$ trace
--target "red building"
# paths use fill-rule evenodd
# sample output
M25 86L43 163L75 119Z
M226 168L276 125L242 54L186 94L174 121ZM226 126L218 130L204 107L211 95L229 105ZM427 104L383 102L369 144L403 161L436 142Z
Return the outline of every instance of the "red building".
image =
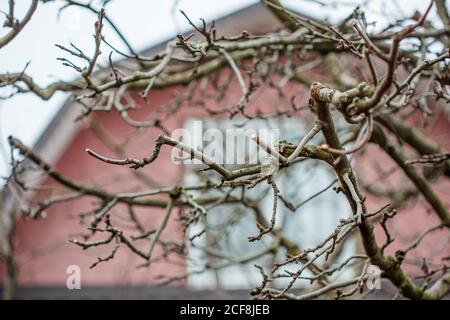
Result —
M16 253L19 266L17 277L19 287L28 288L24 295L33 296L33 290L46 287L64 288L49 294L70 296L83 294L65 289L68 265L80 266L82 286L91 289L95 296L111 295L111 291L101 291L101 288L152 287L164 276L187 273L188 263L179 257L174 257L172 262L163 261L153 263L150 268L136 268L144 261L126 247L121 247L113 260L101 264L92 269L88 268L100 257L108 256L112 247L97 247L84 250L68 241L80 237L85 231L75 214L90 209L96 200L85 196L81 199L54 205L46 211L46 217L42 219L18 219L16 234ZM94 113L95 122L87 119L77 122L73 121L80 113L80 109L70 98L61 108L33 148L39 154L60 172L74 180L99 184L110 191L129 192L157 187L183 184L190 179L187 169L170 161L171 150L165 147L155 162L137 172L125 167L108 165L89 156L85 151L87 147L101 154L116 157L123 153L139 158L147 155L153 150L155 138L161 133L161 129L153 127L141 132L129 125L115 111ZM222 122L211 122L204 108L177 108L170 105L175 95L185 92L187 87L179 86L153 90L148 103L142 100L135 91L131 94L140 107L130 112L130 118L142 120L164 112L164 108L173 107L173 115L164 121L164 128L169 132L182 128L188 128L194 119L202 119L211 127L226 126L228 120L225 114ZM315 243L322 233L333 229L338 218L350 214L340 197L336 196L331 205L325 205L321 198L304 209L306 213L295 221L303 228L297 233L289 231L294 239L297 235L305 246ZM223 34L239 34L243 29L255 34L276 30L280 25L274 16L259 4L242 10L217 21L217 28ZM419 199L414 204L400 209L397 217L390 226L394 232L401 230L402 238L398 238L386 251L391 254L416 238L426 225L433 225L439 222L435 215L429 214L427 206ZM420 260L422 256L430 257L430 264L450 254L450 248L446 234L438 232L425 239L423 244L411 253L411 263L405 268L412 274L420 274ZM371 181L379 175L372 162L376 161L386 171L395 164L375 146L370 146L357 160L355 164L364 181ZM289 97L280 97L275 89L261 87L259 96L249 107L249 112L269 112L283 105L290 106ZM425 132L450 150L449 130L450 126L448 114L436 106L435 116ZM207 277L187 278L172 284L176 289L161 289L167 296L188 295L190 289L214 289L214 281ZM147 227L156 226L161 222L164 209L141 207L136 213ZM230 93L220 101L208 101L208 110L220 109L223 104L235 104L241 98L241 90L236 80L232 82ZM334 177L325 170L312 179L313 183L298 200L300 201L331 182ZM309 97L308 88L286 83L299 105L306 102ZM47 188L33 196L35 201L47 195L64 191L47 177L41 184ZM164 238L176 239L182 236L180 223L174 217L164 232ZM448 205L450 198L449 180L444 178L437 185L436 191ZM223 288L234 289L245 288L248 284L240 285L245 272L228 270L237 274ZM325 81L327 72L320 65L307 72L317 80ZM386 199L370 197L367 206L373 211L387 203ZM119 222L127 207L120 204L112 213ZM392 189L407 179L398 175L390 178ZM146 56L162 51L165 46L165 42L146 51ZM384 232L377 225L377 236L381 243L384 238ZM229 70L222 70L222 81L226 80ZM291 119L286 122L287 131L296 120ZM155 256L162 255L162 247L156 247ZM355 245L346 249L355 252L361 249ZM122 150L122 143L127 140L131 142ZM5 266L0 264L0 274L4 274ZM444 243L444 247L436 247L436 243ZM243 239L250 235L243 231Z

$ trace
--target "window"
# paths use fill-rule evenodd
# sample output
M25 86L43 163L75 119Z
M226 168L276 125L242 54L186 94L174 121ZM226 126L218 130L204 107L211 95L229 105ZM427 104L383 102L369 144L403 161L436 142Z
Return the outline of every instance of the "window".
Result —
M251 261L244 261L247 257L255 256L266 250L273 240L272 235L267 234L259 241L249 242L248 237L258 235L254 212L238 203L238 205L207 206L207 216L202 222L191 225L188 230L189 236L202 235L195 238L188 252L188 271L192 273L188 278L188 285L195 289L212 289L218 287L225 289L242 289L253 288L261 283L261 275L253 265L257 264L270 271L274 259L268 254ZM327 236L332 233L341 218L350 217L351 211L343 195L337 194L331 188L303 205L293 213L278 200L276 228L282 228L283 234L303 249L317 246ZM203 131L212 128L224 133L228 129L239 128L234 146L234 155L255 154L259 148L246 134L251 130L270 128L278 132L280 138L297 143L311 126L299 118L292 118L287 121L268 120L227 120L221 121L206 119L201 122ZM327 187L335 180L334 175L326 165L312 160L305 160L286 170L281 171L275 175L275 181L283 196L295 206ZM264 182L249 190L244 191L246 195L258 201L261 209L267 220L271 220L273 201L273 194L271 186ZM209 154L214 160L226 159L223 153L228 144L221 139L207 139L210 143L203 150L216 151ZM186 184L196 184L208 175L208 171L196 172L199 164L187 165L185 180ZM355 249L354 243L348 240L340 255L340 261L353 254ZM194 126L199 124L199 119L190 119L185 126L189 133L195 131ZM213 271L201 272L206 264L221 268ZM292 271L297 270L301 265L295 264L284 268ZM281 262L285 256L285 252L281 252L274 258ZM228 162L225 166L235 168L244 165L242 162L234 165ZM193 135L196 145L201 137L198 132ZM320 143L322 137L318 134L312 142ZM207 194L219 194L224 191L214 190ZM301 286L307 282L299 280L295 286ZM232 195L238 195L242 189L232 191ZM341 277L352 276L351 271L341 275ZM279 141L276 133L271 137L276 139L275 144ZM283 280L277 280L276 285L283 285ZM205 253L204 247L210 248L208 254ZM246 156L246 161L253 160ZM242 263L234 264L241 259ZM325 261L318 259L319 264ZM305 271L305 276L311 275Z

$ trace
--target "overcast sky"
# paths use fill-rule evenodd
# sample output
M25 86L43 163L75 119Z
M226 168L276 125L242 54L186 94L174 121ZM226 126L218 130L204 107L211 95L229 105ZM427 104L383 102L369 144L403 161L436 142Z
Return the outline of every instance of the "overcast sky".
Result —
M70 80L78 76L74 70L63 66L56 58L64 55L53 44L69 45L70 41L87 52L92 52L93 44L92 38L95 15L86 11L73 7L63 11L58 20L58 10L62 4L61 0L44 4L40 3L34 16L18 37L0 51L0 72L20 72L30 60L27 71L41 87L57 80ZM200 18L210 21L257 2L256 0L140 0L114 0L107 7L107 13L124 33L136 50L143 50L189 28L188 24L178 12L181 8L195 21ZM0 176L5 176L9 170L7 165L9 154L6 139L9 135L14 135L27 144L32 145L66 98L67 94L57 93L48 101L44 101L31 94L21 95L5 101L0 101ZM398 14L408 14L417 8L422 12L430 1L424 0L398 0L396 5L392 0L369 1L371 6L381 17L385 8L392 7L389 11ZM298 5L299 9L308 14L324 17L325 14L341 17L350 13L353 7L343 5L337 6L334 10L326 11L320 6L308 1L288 0L282 2L288 5ZM105 23L104 34L109 41L125 51L118 38L109 26ZM29 6L30 0L16 0L16 14L21 18ZM0 10L6 13L8 1L0 0ZM9 30L3 28L0 32L1 37ZM0 16L0 26L3 25L4 16ZM343 0L344 4L352 0ZM0 94L5 95L4 89ZM173 9L176 1L176 10Z

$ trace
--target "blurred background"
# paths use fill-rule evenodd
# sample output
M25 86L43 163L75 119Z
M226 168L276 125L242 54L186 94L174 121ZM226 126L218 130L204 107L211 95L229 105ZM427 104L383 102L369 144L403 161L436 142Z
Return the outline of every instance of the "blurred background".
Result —
M18 219L16 229L17 277L19 298L194 298L250 298L249 291L261 282L261 274L255 270L254 264L268 266L288 253L283 249L272 256L271 242L264 239L255 245L248 244L248 236L259 233L253 218L244 207L237 205L217 206L208 202L208 215L202 223L184 229L184 211L170 221L165 231L167 240L155 249L159 258L147 269L138 255L120 247L115 258L91 268L99 257L107 257L114 246L84 250L67 241L84 237L80 213L99 205L98 200L87 197L57 204L45 210L42 219L29 221ZM119 192L135 192L153 187L202 183L211 179L210 172L197 173L195 166L184 168L169 162L170 152L164 151L154 164L139 171L132 171L125 167L114 167L94 160L84 152L87 147L104 154L147 156L152 149L155 137L161 132L161 127L135 128L125 123L118 114L98 112L88 121L75 121L80 114L80 109L68 93L57 92L47 101L30 93L9 97L13 88L0 88L0 166L1 186L5 183L11 172L10 148L6 138L12 135L34 150L58 170L72 179ZM281 30L282 26L269 10L256 0L176 0L172 1L112 0L105 5L107 15L126 38L130 47L146 56L154 55L164 50L167 43L178 35L192 32L192 27L179 10L184 11L192 21L216 22L219 35L232 36L245 30L254 35ZM42 1L31 21L13 42L0 50L1 73L26 71L42 87L59 80L72 81L80 75L73 69L63 65L58 58L65 56L55 44L69 46L71 42L86 52L92 52L94 48L92 33L97 14L78 5L66 7L67 1ZM331 171L309 160L302 165L276 178L280 189L302 213L294 215L283 206L277 226L301 248L313 247L334 230L340 219L349 217L351 213L343 195L333 192L336 181ZM186 88L181 86L152 91L149 106L140 99L137 92L132 92L131 97L138 101L138 107L131 113L134 118L142 121L154 119L168 110L173 112L173 116L164 118L164 130L171 132L182 127L189 131L194 121L202 119L206 128L214 128L225 132L227 128L275 128L286 141L296 141L305 134L314 120L310 115L272 121L216 118L204 112L235 104L241 96L240 84L231 80L230 72L225 71L218 76L217 83L203 85L212 96L222 87L229 86L224 97L205 98L205 110L178 107L177 101L187 101ZM423 13L429 1L414 0L332 1L284 0L283 5L305 16L334 23L350 15L358 5L363 6L372 31L382 30L401 17L413 16L415 12ZM267 86L249 107L249 111L272 113L275 106L290 106L294 95L299 106L306 107L310 90L275 78L289 95L284 97ZM393 254L398 247L416 238L421 227L436 222L425 212L423 204L414 203L393 227L410 232L388 251ZM111 212L115 223L130 231L134 215L145 226L156 226L163 216L165 209L140 207L134 211L125 204L119 204ZM411 261L408 271L419 272L423 253L432 251L433 260L448 255L448 236L440 234L433 236ZM30 198L30 203L42 203L46 197L62 193L48 178L30 174L26 182L39 182L39 187ZM306 54L303 73L314 80L327 79L328 64ZM270 186L257 186L248 193L260 206L264 216L268 219L273 205ZM387 170L391 161L370 147L368 156L356 164L362 168L364 178L376 179L378 172L367 157L375 154L381 168ZM125 52L129 50L110 24L106 23L102 34L117 51ZM448 146L448 118L439 118L430 133ZM341 250L337 262L361 252L361 244L351 239ZM395 288L386 282L382 290L373 292L371 298L385 298L395 293ZM72 275L80 271L83 290L67 290ZM335 281L353 278L362 268L358 266L337 275ZM98 73L107 68L110 49L106 47L98 62ZM14 195L8 194L3 201L3 213L23 205L9 202ZM21 17L29 7L29 1L16 1L16 15ZM115 52L110 56L113 62L125 67L129 61ZM185 248L181 244L183 237L199 238L195 246ZM222 249L220 253L205 255L203 250L212 244ZM105 1L83 1L78 2L100 9ZM427 18L438 26L442 26L433 10ZM350 58L343 67L344 71L359 65ZM8 0L0 1L0 12L8 12ZM310 283L305 279L295 286L295 290L302 290ZM7 276L7 262L0 265L0 275ZM191 196L205 196L205 190L192 190ZM449 199L445 184L440 186L444 199ZM367 201L374 206L381 203L379 199L371 198ZM223 190L211 192L208 196L223 196ZM181 257L173 257L166 252L178 250ZM204 265L214 265L216 270L203 271ZM395 176L389 182L394 185L403 180ZM285 285L287 280L280 279L273 285ZM229 195L238 196L242 190L233 190ZM210 227L208 234L202 237L206 224ZM237 143L236 152L247 145ZM381 228L377 228L377 235L383 237ZM320 144L321 140L317 137L313 142Z

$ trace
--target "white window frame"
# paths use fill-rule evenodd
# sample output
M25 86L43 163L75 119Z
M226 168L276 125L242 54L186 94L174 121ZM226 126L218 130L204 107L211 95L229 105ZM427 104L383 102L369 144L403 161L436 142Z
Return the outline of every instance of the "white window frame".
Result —
M306 203L294 213L285 208L281 201L278 202L277 219L276 227L280 227L280 221L285 220L283 227L284 234L303 249L314 247L335 230L341 218L347 218L352 214L345 197L341 194L337 194L330 189ZM272 260L263 257L243 265L232 266L214 272L210 271L196 273L206 261L200 249L189 247L187 257L187 271L192 273L187 278L187 285L192 289L215 289L218 285L224 289L246 289L253 288L260 284L261 276L254 266L255 263L270 269ZM277 184L282 194L295 205L322 190L332 182L335 178L330 169L314 160L307 160L289 169L290 174L298 175L298 179L306 181L300 183L304 185L300 190L290 190L289 181L278 181ZM294 143L302 137L308 130L307 124L296 117L282 120L268 124L280 127L281 138L286 138ZM258 231L253 217L251 225L244 221L244 228L249 232L241 231L242 247L249 246L255 253L260 251L271 242L270 235L266 235L258 242L248 242L247 237L257 235ZM237 123L242 123L244 120L219 120L189 118L186 123L185 127L188 131L192 129L192 122L202 120L205 129L212 126L218 128L228 128ZM340 261L356 253L356 243L351 239L346 242L342 251ZM263 201L264 213L269 221L272 213L273 195L270 191ZM187 166L185 177L185 184L195 184L198 180L197 175ZM203 230L204 224L198 223L190 226L188 230L189 237L197 234ZM268 125L265 119L257 123L253 120L245 125L255 128ZM337 275L340 279L346 279L354 276L354 272L350 269ZM195 239L195 245L201 247L205 246L207 237L203 235ZM292 271L297 271L301 264L293 264L283 268ZM304 287L310 282L298 280L295 287ZM274 285L281 286L288 281L278 280ZM305 270L304 276L311 276L308 270ZM322 258L317 260L318 264L325 262ZM321 137L316 137L314 141L318 142ZM287 133L292 133L295 137L290 137ZM282 176L281 172L275 176ZM310 178L308 174L315 174ZM225 215L228 209L224 208ZM279 259L284 258L280 254Z

